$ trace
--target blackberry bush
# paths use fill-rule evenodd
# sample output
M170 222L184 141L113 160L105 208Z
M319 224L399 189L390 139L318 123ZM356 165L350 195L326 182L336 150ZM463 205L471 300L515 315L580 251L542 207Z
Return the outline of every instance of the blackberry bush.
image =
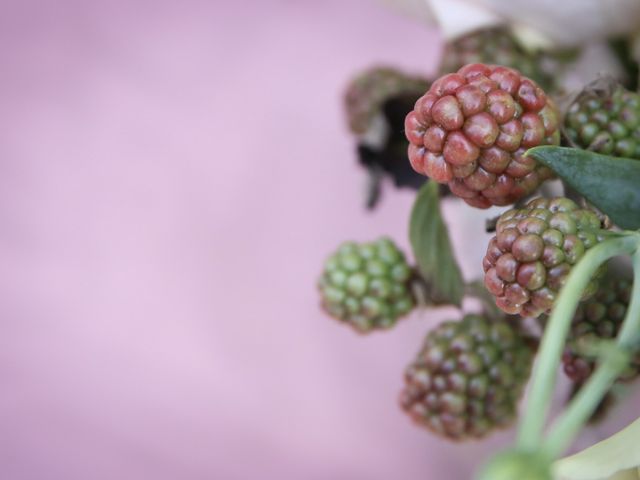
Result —
M638 466L637 450L620 448L620 443L640 438L640 420L597 447L558 461L592 416L612 406L610 388L617 381L635 379L640 369L640 161L640 95L601 82L578 95L568 111L560 112L535 80L551 85L558 71L545 78L538 56L522 51L504 28L472 33L447 45L443 69L452 69L429 86L405 82L388 71L375 71L355 82L346 103L361 162L370 172L369 205L374 205L383 175L390 174L398 185L420 187L411 211L408 233L416 268L411 270L397 248L386 238L369 244L345 243L328 261L318 284L324 310L362 333L390 326L415 306L425 310L442 306L457 309L463 320L444 322L429 332L416 359L407 367L399 404L416 422L446 439L459 440L484 437L493 430L510 424L517 417L517 404L529 376L534 353L538 356L513 447L496 456L482 470L478 480L610 478L622 469ZM496 227L482 262L484 273L481 279L466 279L456 257L440 203L444 187L476 209L517 204L496 220L484 217L488 229ZM564 411L547 423L559 365L573 381L573 392ZM634 285L619 276L600 282L609 259L623 256L633 263ZM527 199L544 181L557 176L562 183L565 197ZM624 40L627 60L640 51L640 37ZM551 40L524 28L522 38L537 44ZM482 314L467 313L469 296L482 303ZM561 129L571 147L559 147ZM538 329L530 317L545 318ZM403 161L397 151L403 147L409 156ZM452 198L446 210L460 206ZM562 80L575 80L576 70ZM541 338L530 338L533 329Z

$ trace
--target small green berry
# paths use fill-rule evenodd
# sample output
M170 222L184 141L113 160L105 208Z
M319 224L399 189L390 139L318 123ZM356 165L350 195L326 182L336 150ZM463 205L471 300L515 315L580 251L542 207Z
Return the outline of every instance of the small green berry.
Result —
M389 328L395 324L396 320L410 312L414 307L415 303L411 292L409 283L412 277L412 271L398 247L389 238L382 238L374 242L358 244L349 241L341 245L334 254L327 259L324 271L318 283L323 308L330 316L347 323L360 332L367 332L373 329Z
M592 150L599 153L608 154L629 158L640 159L640 94L626 90L622 86L609 84L603 86L601 81L600 84L587 86L570 107L565 122L566 134L570 140L580 148Z

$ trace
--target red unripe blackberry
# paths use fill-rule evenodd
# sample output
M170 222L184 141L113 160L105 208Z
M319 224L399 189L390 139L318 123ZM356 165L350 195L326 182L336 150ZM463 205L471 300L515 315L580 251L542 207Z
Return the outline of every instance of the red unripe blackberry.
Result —
M495 429L509 425L516 417L517 403L529 376L534 352L534 346L525 338L506 320L490 320L478 315L467 315L460 321L448 321L441 324L429 333L418 356L405 372L405 386L400 396L401 406L417 423L444 437L454 440L460 440L483 437Z
M510 210L502 214L497 221L495 236L490 240L483 262L485 287L495 296L497 306L507 313L533 317L549 312L559 291L564 284L574 264L582 258L587 250L601 240L601 223L597 215L589 210L581 209L570 199L560 197L552 199L540 198L532 200L523 208ZM600 271L591 280L582 297L586 299L597 290Z
M563 357L563 365L564 371L568 377L577 382L582 382L590 376L595 366L595 360L588 350L597 340L612 339L616 337L626 315L631 295L632 282L624 278L604 280L595 295L579 305L574 316L569 337ZM619 379L621 381L627 381L636 377L640 372L640 351L632 359L632 363Z
M555 106L538 85L515 70L506 67L480 64L470 64L435 81L425 95L419 99L405 121L405 133L410 143L408 153L412 168L438 182L448 184L452 192L474 207L487 208L493 205L508 205L531 193L544 181L552 177L552 170L523 155L527 149L544 144L559 144L560 139L558 113Z

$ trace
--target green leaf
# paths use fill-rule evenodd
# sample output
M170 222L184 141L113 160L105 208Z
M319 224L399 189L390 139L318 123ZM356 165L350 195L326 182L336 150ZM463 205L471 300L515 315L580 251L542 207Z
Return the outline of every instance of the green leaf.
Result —
M625 229L640 229L640 161L631 159L613 157L573 148L546 146L531 148L525 155L531 155L538 161L554 170L565 182L582 195L591 203L611 218L614 223Z
M418 194L411 213L409 238L420 273L431 288L431 300L435 303L447 303L460 306L464 295L464 281L458 264L453 254L447 227L444 222L440 210L439 192L438 183L429 180L421 189Z
M554 463L554 477L560 480L590 480L640 478L632 475L637 474L637 468L640 464L640 417L621 431L606 439L574 455L561 459Z

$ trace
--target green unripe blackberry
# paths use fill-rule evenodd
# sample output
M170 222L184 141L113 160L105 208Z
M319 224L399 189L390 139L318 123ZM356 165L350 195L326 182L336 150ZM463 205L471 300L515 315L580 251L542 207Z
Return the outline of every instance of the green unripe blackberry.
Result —
M425 78L410 76L393 68L385 67L374 67L360 73L349 83L344 96L344 103L350 129L354 134L364 134L368 130L376 116L382 113L382 107L389 100L399 97L408 97L412 103L428 88L429 84Z
M326 261L323 273L318 283L323 309L334 318L347 323L360 332L367 332L374 329L380 329L392 327L398 319L411 311L415 303L411 292L410 283L412 276L412 270L406 261L404 255L390 239L384 237L374 242L359 244L351 242L343 243L333 255Z
M538 198L530 201L522 209L512 209L502 214L497 221L495 236L490 240L483 262L485 287L495 296L497 306L507 313L535 317L550 311L557 295L567 278L572 268L584 255L586 251L601 240L601 223L597 215L589 210L579 208L572 200L560 197L552 199ZM596 291L602 270L598 270L581 296L585 300Z
M628 158L640 159L640 94L629 91L619 85L592 86L587 87L570 106L565 119L565 132L570 141L578 147L591 150L599 153Z
M405 372L405 386L400 396L401 406L415 421L442 436L455 440L483 437L495 429L509 425L516 416L517 404L529 376L535 347L505 320L492 321L478 315L467 315L460 321L448 321L441 324L429 333L418 356Z
M552 77L549 73L550 64L557 64L551 54L526 52L508 30L502 27L475 30L446 44L440 69L441 74L451 73L456 71L466 64L478 63L500 65L516 69L526 76L534 80L544 88L551 88L553 83Z
M595 366L595 360L588 348L601 339L612 339L616 337L626 315L631 295L632 282L626 279L617 279L609 279L601 284L599 289L593 297L579 305L574 316L569 337L563 357L563 365L564 371L568 377L577 382L582 382L590 376ZM626 381L633 379L640 373L640 351L634 357L630 366L622 375L619 380Z

